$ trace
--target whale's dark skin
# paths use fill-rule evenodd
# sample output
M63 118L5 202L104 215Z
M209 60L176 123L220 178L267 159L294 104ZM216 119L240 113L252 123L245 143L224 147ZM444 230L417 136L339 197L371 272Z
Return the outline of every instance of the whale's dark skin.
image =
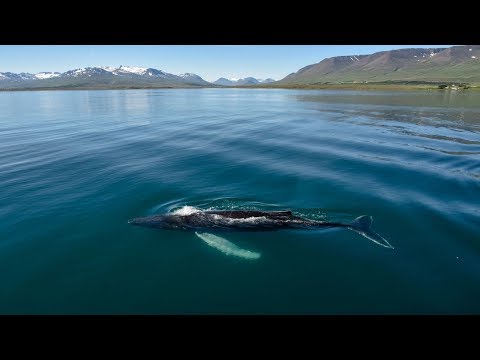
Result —
M270 231L285 229L297 229L317 227L348 227L348 225L340 223L318 221L306 219L293 215L291 211L250 211L234 210L232 211L216 210L214 211L206 211L196 212L188 215L170 214L158 215L142 218L136 218L129 221L130 224L161 229L171 229L189 231Z
M271 231L285 229L297 229L317 227L347 227L350 225L333 222L325 222L306 219L293 215L291 211L250 211L234 210L232 211L217 210L213 211L200 211L188 215L170 214L158 215L142 218L136 218L129 221L130 224L161 229L171 229L189 231Z
M369 216L363 216L359 217L349 224L306 219L293 215L291 211L262 211L240 210L210 210L208 211L198 211L188 214L169 213L140 218L135 218L128 221L129 224L160 229L177 230L197 232L263 231L271 231L293 229L347 228L353 230L380 245L392 248L392 246L382 237L371 229L372 218Z

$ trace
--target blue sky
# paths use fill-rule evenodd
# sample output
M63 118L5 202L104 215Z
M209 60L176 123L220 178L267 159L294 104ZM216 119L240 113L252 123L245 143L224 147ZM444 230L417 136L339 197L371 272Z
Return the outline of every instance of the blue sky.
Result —
M378 51L414 47L447 47L451 45L175 45L154 45L150 46L130 45L113 46L99 45L91 46L87 45L27 46L0 46L0 72L28 72L35 73L43 71L57 71L61 72L72 69L91 66L117 66L124 65L156 68L170 73L177 74L188 72L196 73L208 81L214 81L220 77L233 78L240 78L251 76L258 78L272 78L278 80L293 72L307 65L319 62L323 59L331 56L369 54Z

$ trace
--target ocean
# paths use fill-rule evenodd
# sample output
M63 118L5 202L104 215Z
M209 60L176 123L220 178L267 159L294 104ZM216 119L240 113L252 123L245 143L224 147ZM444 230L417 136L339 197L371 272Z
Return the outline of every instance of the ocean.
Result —
M480 314L480 91L356 91L257 89L160 89L154 90L44 91L0 92L0 314ZM291 210L296 215L317 220L349 222L361 215L373 216L373 228L395 248L385 248L348 229L216 234L205 240L189 232L143 228L127 224L130 218L201 209ZM211 238L259 255L244 258L208 245Z

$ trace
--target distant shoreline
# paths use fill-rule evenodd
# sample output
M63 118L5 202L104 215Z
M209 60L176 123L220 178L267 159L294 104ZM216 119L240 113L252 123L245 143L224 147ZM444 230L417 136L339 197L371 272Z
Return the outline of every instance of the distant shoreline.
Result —
M448 91L467 91L472 90L476 91L480 90L480 85L471 85L465 89L439 88L438 83L437 85L429 84L377 84L373 83L369 84L361 83L363 84L326 84L304 85L265 85L243 86L214 86L216 87L204 86L199 87L195 86L160 86L156 87L136 86L114 87L105 86L91 87L87 86L71 87L49 87L27 88L0 88L0 92L36 91L47 91L90 90L144 90L167 89L256 89L286 89L309 90L389 90L425 90Z
M314 90L318 89L353 90L434 90L447 91L451 90L455 91L460 90L460 91L471 90L480 90L480 85L476 84L470 85L470 83L466 89L461 88L457 89L448 88L454 84L449 84L444 88L440 88L441 83L436 83L400 84L370 83L341 83L337 84L314 84L296 85L292 84L280 85L265 85L255 86L255 88L270 88L274 89L278 88L287 89L308 89Z

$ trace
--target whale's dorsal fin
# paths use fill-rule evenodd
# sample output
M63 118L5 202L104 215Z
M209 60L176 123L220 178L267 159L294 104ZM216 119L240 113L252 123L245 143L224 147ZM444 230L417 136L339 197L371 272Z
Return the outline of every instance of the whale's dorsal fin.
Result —
M208 233L201 233L195 232L196 235L210 246L222 252L227 255L231 255L239 257L250 260L254 260L260 258L261 254L256 252L244 249L241 248L229 241L221 237Z

